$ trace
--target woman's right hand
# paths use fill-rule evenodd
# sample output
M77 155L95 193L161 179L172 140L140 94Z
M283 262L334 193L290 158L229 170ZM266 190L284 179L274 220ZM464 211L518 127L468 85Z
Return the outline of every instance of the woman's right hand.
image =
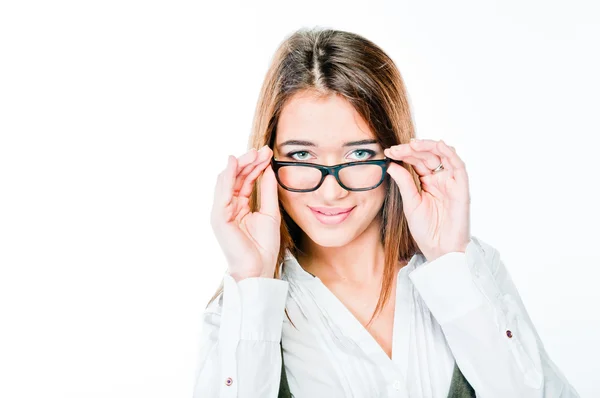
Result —
M280 246L280 231L281 217L279 209L276 178L270 164L273 152L267 145L257 151L253 149L240 157L229 156L226 168L219 174L215 188L211 219L211 226L227 260L229 274L237 281L250 277L266 277L273 278ZM249 200L255 182L261 174L260 211L250 213Z

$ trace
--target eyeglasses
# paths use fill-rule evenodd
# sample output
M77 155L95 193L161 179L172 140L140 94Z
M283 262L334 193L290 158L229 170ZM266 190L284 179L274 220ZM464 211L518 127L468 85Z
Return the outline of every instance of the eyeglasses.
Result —
M398 163L403 163L401 161L388 158L344 163L332 166L328 166L311 163L299 162L278 161L273 158L271 161L271 165L279 184L285 189L292 192L309 192L317 190L322 184L326 177L330 174L334 176L339 184L346 190L351 191L365 191L375 189L384 181L387 168L391 162Z

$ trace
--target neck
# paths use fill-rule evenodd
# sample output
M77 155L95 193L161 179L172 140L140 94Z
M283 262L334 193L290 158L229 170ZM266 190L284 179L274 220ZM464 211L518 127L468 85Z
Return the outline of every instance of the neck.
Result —
M361 286L379 283L383 274L385 255L384 249L380 237L381 222L377 217L362 234L352 241L342 247L322 247L304 235L302 253L298 259L306 271L318 277L323 281L334 283L338 282L356 284Z

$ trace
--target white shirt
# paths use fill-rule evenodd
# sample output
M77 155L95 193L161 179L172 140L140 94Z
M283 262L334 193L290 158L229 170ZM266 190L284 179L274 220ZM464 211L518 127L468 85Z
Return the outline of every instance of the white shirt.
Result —
M430 262L418 253L398 272L393 330L392 359L347 308L319 279L306 272L288 250L282 269L282 279L262 278L247 278L238 283L227 273L224 278L224 291L204 312L199 364L193 398L215 397L274 398L278 397L281 369L280 339L283 347L285 368L291 393L297 398L406 397L447 398L455 360L478 397L495 398L580 397L547 354L497 250L473 236L465 252L448 253ZM284 312L284 306L296 327L292 326Z

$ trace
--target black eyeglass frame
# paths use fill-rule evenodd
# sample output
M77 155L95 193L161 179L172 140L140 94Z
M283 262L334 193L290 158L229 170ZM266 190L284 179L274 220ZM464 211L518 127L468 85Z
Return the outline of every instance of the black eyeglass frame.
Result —
M367 191L377 188L385 179L386 175L386 171L390 163L395 162L393 163L401 164L402 160L397 160L385 157L385 159L379 159L362 161L358 161L343 163L331 166L328 166L304 162L280 161L273 158L271 160L271 165L279 185L283 188L291 192L311 192L317 190L322 184L327 176L328 175L333 175L341 187L348 191ZM379 182L371 187L363 188L350 188L343 184L339 177L339 171L344 168L356 165L364 165L367 164L379 165L382 169L382 176ZM299 166L315 168L321 171L322 175L321 179L315 187L310 189L295 189L285 186L280 179L277 171L284 166Z

